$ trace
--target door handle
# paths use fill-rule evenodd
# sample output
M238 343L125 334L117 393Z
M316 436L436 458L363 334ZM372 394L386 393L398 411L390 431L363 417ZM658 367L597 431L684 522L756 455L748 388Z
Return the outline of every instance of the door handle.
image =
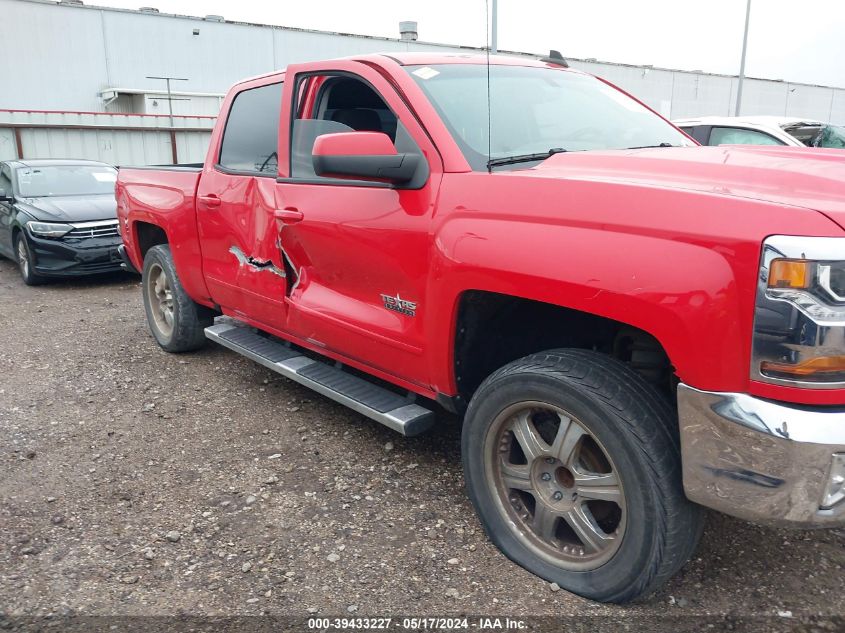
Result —
M301 221L304 217L302 212L293 207L285 207L287 208L275 210L273 214L274 218L285 223L293 223Z
M219 207L221 204L221 199L217 196L213 194L205 195L198 196L198 200L202 203L207 207L212 208Z

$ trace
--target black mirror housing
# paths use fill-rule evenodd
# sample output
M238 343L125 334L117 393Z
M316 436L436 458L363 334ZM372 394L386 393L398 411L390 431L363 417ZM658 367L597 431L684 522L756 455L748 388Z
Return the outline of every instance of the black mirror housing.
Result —
M313 155L313 162L315 173L320 176L327 177L351 177L397 183L406 183L413 179L417 172L420 156L405 153L389 155Z

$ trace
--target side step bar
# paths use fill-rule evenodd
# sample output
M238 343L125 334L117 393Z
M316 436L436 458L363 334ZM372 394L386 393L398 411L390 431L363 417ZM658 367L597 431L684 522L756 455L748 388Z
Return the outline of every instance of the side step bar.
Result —
M276 339L263 336L251 328L224 322L205 328L206 337L282 375L340 403L406 436L418 435L433 426L435 413L396 393L344 371L339 367L311 359Z

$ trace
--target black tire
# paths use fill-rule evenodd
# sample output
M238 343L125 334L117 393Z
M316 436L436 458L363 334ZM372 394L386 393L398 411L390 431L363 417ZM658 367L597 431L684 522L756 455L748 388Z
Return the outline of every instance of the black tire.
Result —
M487 378L472 398L465 419L462 437L462 455L468 493L491 540L513 561L544 579L581 596L601 602L624 603L644 597L660 587L687 562L696 549L704 524L704 509L686 500L683 489L676 417L667 402L637 374L618 361L596 352L563 349L534 354L509 364ZM593 569L578 568L562 556L558 559L533 547L531 537L509 513L514 505L518 511L527 505L506 484L500 489L491 475L504 452L513 448L493 448L500 453L490 453L490 442L518 441L512 429L503 441L492 426L505 415L523 403L545 403L574 417L609 458L616 476L621 480L619 491L624 507L623 531L609 558ZM552 541L559 538L560 521L551 529ZM527 494L538 501L543 489L539 487ZM525 518L528 532L537 517ZM526 459L526 471L531 474L532 459ZM573 493L571 504L584 502Z
M145 255L142 276L142 291L147 319L151 333L161 348L169 352L176 353L193 351L203 347L207 340L204 334L204 329L213 323L214 313L209 309L194 302L186 293L177 275L169 245L163 244L151 247ZM162 274L167 284L166 289L169 294L170 317L165 319L163 310L155 298L156 294L155 287Z
M31 286L42 285L47 281L45 277L37 274L34 269L34 258L28 242L22 232L18 232L15 237L14 244L14 250L15 256L22 279L26 285Z

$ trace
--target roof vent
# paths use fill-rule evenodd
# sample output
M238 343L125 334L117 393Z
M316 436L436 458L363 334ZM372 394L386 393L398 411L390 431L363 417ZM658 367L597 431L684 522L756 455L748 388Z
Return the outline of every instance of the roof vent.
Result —
M160 13L159 9L158 9L154 7L140 7L138 12L152 14L156 14Z
M211 22L224 22L225 20L223 16L219 15L215 15L211 14L213 15L205 15L204 20Z
M403 21L399 23L400 37L401 41L416 41L418 38L418 23L415 21Z
M85 3L81 0L60 0L59 4L68 5L76 5L81 6Z

